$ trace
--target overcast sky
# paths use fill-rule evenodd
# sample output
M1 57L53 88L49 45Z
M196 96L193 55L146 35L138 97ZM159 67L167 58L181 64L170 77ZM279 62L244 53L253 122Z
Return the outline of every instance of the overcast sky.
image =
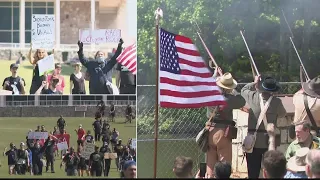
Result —
M127 19L129 31L128 34L131 37L135 37L136 39L137 33L137 0L127 0Z

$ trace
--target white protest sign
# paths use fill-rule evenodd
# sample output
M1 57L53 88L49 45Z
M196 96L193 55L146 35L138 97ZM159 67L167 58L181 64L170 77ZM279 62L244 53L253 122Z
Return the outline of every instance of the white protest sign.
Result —
M31 37L32 47L34 49L52 49L54 48L55 34L55 19L54 15L38 14L33 14L31 19L32 21Z
M48 137L48 132L29 132L28 135L28 139L47 139Z
M89 159L91 154L94 152L95 152L95 145L90 143L86 143L84 147L82 153L81 151L81 156L85 158L85 159Z
M118 43L121 37L121 30L119 29L103 29L93 30L93 31L89 29L80 29L79 32L79 40L85 44L93 44L112 43Z
M65 141L63 142L57 143L57 147L59 151L62 150L67 150L68 148L67 142Z
M131 146L133 149L137 149L136 148L137 141L135 137L133 140L132 138L132 142Z
M38 60L39 74L40 76L44 74L44 72L51 71L55 69L54 59L54 55L52 54L44 58L39 61Z

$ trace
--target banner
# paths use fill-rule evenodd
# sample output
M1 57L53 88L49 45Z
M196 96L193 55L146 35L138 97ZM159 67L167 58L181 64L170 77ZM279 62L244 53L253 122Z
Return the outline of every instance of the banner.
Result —
M28 139L41 139L39 140L43 139L46 140L48 137L48 132L29 132L28 135Z
M44 58L39 61L38 62L39 72L39 76L41 76L45 73L43 72L49 72L55 69L54 56L53 54L50 55Z
M60 151L63 150L67 150L68 149L68 145L66 141L62 142L55 144L57 145L57 149Z
M55 19L54 15L37 14L33 14L31 20L32 21L31 36L32 48L35 49L52 49L54 48L55 34Z
M57 142L54 148L56 150L58 150L58 148L57 144L60 143L66 142L68 147L70 147L70 141L69 143L70 139L70 135L68 134L59 134L51 137L55 138L56 142Z
M89 159L91 154L94 152L95 152L95 145L91 143L86 143L84 146L84 147L81 153L81 156L85 158L85 159Z
M89 29L80 29L79 32L79 40L85 44L93 44L112 43L118 43L121 37L121 30L119 29L103 29L93 30L93 31Z

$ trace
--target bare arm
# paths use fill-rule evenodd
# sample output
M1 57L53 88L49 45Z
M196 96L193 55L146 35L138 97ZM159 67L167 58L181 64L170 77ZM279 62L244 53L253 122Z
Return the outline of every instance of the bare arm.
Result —
M41 92L46 85L47 83L44 81L43 81L41 86L39 88L35 93L36 95L40 95L41 93Z
M120 80L121 82L120 75L120 71L117 71L116 74L116 85L119 89L120 87Z
M32 45L31 43L31 48L30 49L27 57L28 57L30 64L34 65L35 63L34 62L34 58L32 56Z
M274 124L270 123L268 124L266 129L269 136L269 143L268 150L274 150L276 149L275 140L275 135Z
M74 82L70 80L70 96L72 94L72 90L74 85L73 83Z

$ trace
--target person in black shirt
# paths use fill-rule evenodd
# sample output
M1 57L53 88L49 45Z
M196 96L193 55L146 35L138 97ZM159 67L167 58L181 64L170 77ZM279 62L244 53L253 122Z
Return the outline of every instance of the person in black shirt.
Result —
M91 172L90 171L91 175L91 176L96 177L94 176L99 177L102 175L102 171L104 162L104 154L100 153L99 151L99 147L97 146L95 146L95 152L90 155L89 164L89 168Z
M125 111L127 121L126 119L125 123L127 123L129 121L131 124L133 116L132 111L132 107L129 105L127 105L126 112Z
M101 113L97 112L95 115L95 119L96 119L92 125L93 125L93 129L95 134L95 139L96 141L100 141L101 134L101 130L102 126L100 120L101 122L102 117L101 119Z
M90 61L84 57L83 52L83 43L79 41L78 42L79 49L78 54L81 64L86 67L90 78L89 79L89 88L90 94L110 94L109 90L107 86L108 79L107 74L114 66L117 62L117 57L121 54L123 41L124 40L120 39L119 42L117 49L113 57L112 57L108 62L104 56L104 53L100 53L100 51L99 50L96 54L95 60L91 61Z
M12 143L10 143L10 150L6 151L7 148L5 148L6 153L5 151L4 154L4 155L8 156L8 160L9 174L11 175L15 174L15 165L17 161L17 150L14 144Z
M122 141L120 138L117 144L116 144L114 148L114 152L117 153L116 163L117 169L118 170L120 170L120 159L123 153L124 147L123 143L122 145Z
M12 91L12 94L15 95L25 94L25 90L24 88L26 84L25 85L25 80L17 75L17 71L19 66L16 64L11 64L10 66L10 70L12 74L10 77L5 78L2 85L4 90Z
M34 131L36 132L40 132L41 131L40 127L42 126L38 125L36 130Z
M62 115L60 115L60 117L57 121L57 125L59 128L60 133L62 134L65 132L63 132L66 125L66 121L64 119Z
M106 108L105 104L103 100L100 100L97 105L98 109L98 112L100 112L103 118L104 115L105 109Z
M120 92L120 94L136 94L136 79L135 75L132 74L127 67L122 65L119 62L117 68L118 71L116 81L117 87L119 88Z
M48 132L45 128L45 126L43 124L41 127L41 132Z
M55 140L54 140L49 136L50 139L45 150L45 155L47 164L46 167L46 172L48 172L49 168L50 165L51 169L51 173L55 173L54 168L54 154Z
M43 156L43 154L50 140L50 136L48 136L48 138L45 143L44 146L41 147L39 143L39 141L38 140L32 148L30 144L27 144L28 148L31 150L32 154L32 163L33 171L34 175L42 175L42 172L43 164L41 160Z
M111 103L110 108L110 112L109 113L111 118L111 122L114 122L115 114L115 107L113 103Z
M41 94L42 91L42 94L62 94L62 92L58 91L56 88L56 87L59 82L59 78L55 76L52 76L52 77L49 84L49 88L47 89L46 90L47 82L48 81L43 81L42 84L36 92L35 94L37 95Z
M73 65L75 69L74 74L73 72L70 76L70 94L86 94L85 85L85 80L84 76L86 76L81 72L82 64L79 62L78 62Z
M87 135L86 134L85 139L86 143L90 143L94 144L95 142L94 138L91 134L91 132L92 131L88 130Z
M104 171L104 176L107 177L108 177L110 169L111 163L111 159L105 159L104 162L105 165L104 168L105 166ZM100 153L104 154L107 153L111 153L111 149L109 147L107 142L104 142L102 147L100 149Z
M17 159L16 168L17 174L21 175L25 175L26 173L29 162L28 152L25 148L25 143L21 142L20 145L20 149L17 150Z
M76 176L77 174L78 165L80 160L78 155L75 152L73 147L70 147L70 149L69 153L66 154L63 159L60 165L61 168L63 161L66 164L67 176Z

